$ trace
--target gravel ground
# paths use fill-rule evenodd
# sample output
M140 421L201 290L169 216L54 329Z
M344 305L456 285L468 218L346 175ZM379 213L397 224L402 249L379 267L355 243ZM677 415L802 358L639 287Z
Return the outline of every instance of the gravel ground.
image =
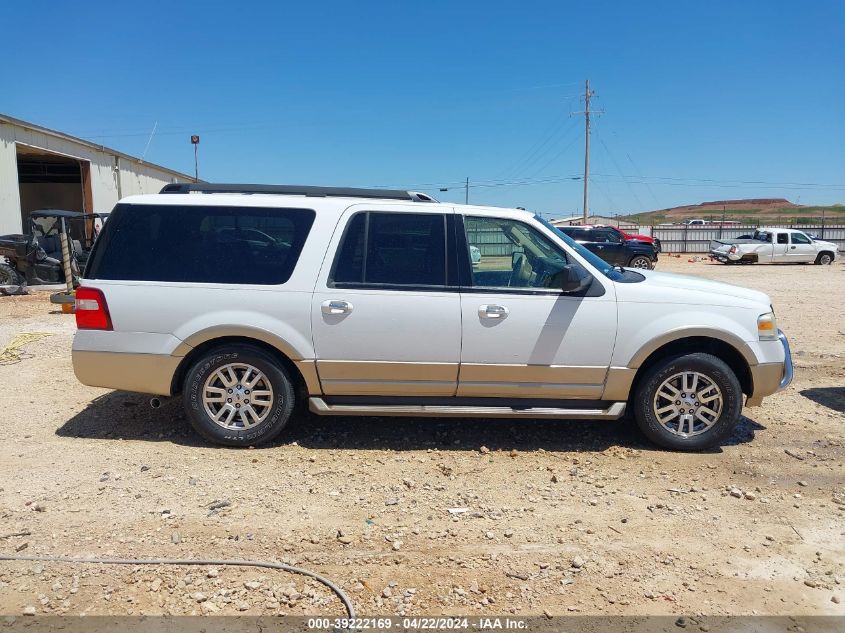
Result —
M747 413L735 435L721 450L703 454L678 454L656 450L641 439L632 423L304 417L292 423L275 445L251 451L208 447L190 430L177 399L151 411L144 396L81 386L73 376L69 353L74 317L53 312L46 293L0 299L0 349L24 331L49 334L26 345L19 362L0 366L0 552L81 556L264 559L300 565L325 574L345 588L362 614L845 614L845 448L845 324L839 302L845 289L845 266L727 266L662 257L659 270L690 273L769 292L795 352L796 377L792 387ZM22 562L0 564L0 614L343 614L342 607L327 588L303 577L256 569L78 565Z

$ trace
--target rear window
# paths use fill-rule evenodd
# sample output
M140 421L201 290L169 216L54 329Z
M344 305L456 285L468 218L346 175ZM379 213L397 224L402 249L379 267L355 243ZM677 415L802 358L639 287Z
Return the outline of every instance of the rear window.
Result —
M577 241L592 241L591 231L589 229L579 228L559 227L561 231L562 231L568 235L573 239Z
M285 283L291 276L315 216L311 209L161 205L118 205L111 214L95 246L84 277L91 279L274 285Z

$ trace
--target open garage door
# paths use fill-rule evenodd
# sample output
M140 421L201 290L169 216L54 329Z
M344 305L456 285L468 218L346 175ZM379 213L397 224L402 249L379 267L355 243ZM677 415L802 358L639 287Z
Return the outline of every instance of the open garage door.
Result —
M39 148L21 144L17 144L16 152L23 233L29 233L30 229L29 215L32 211L40 209L57 209L81 212L91 212L91 193L90 162ZM93 225L86 222L84 226L78 222L69 228L73 239L84 240L92 235Z

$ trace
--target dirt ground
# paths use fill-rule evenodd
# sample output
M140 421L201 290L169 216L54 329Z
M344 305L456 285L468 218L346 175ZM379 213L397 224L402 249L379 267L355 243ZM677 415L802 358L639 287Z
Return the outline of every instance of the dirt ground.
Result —
M0 366L0 553L137 558L159 557L275 560L306 567L331 577L348 592L361 615L409 614L845 614L845 318L845 266L728 266L663 257L657 267L757 288L771 294L782 327L791 339L797 369L793 386L746 413L738 432L722 450L699 455L658 451L643 440L632 423L304 417L293 423L275 445L247 451L206 446L189 428L177 398L152 411L144 396L81 386L74 378L69 357L74 317L53 312L46 293L0 299L0 350L21 332L49 334L24 346L20 361ZM343 614L334 594L315 582L278 571L230 568L161 568L0 562L0 614Z

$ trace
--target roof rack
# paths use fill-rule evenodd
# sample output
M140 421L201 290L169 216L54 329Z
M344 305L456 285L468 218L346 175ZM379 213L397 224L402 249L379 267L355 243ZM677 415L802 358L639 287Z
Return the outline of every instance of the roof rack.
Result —
M287 185L205 183L172 183L164 186L161 190L160 194L209 193L275 194L282 195L298 195L312 197L345 197L383 199L423 202L437 202L434 198L423 193L400 190L309 186Z

